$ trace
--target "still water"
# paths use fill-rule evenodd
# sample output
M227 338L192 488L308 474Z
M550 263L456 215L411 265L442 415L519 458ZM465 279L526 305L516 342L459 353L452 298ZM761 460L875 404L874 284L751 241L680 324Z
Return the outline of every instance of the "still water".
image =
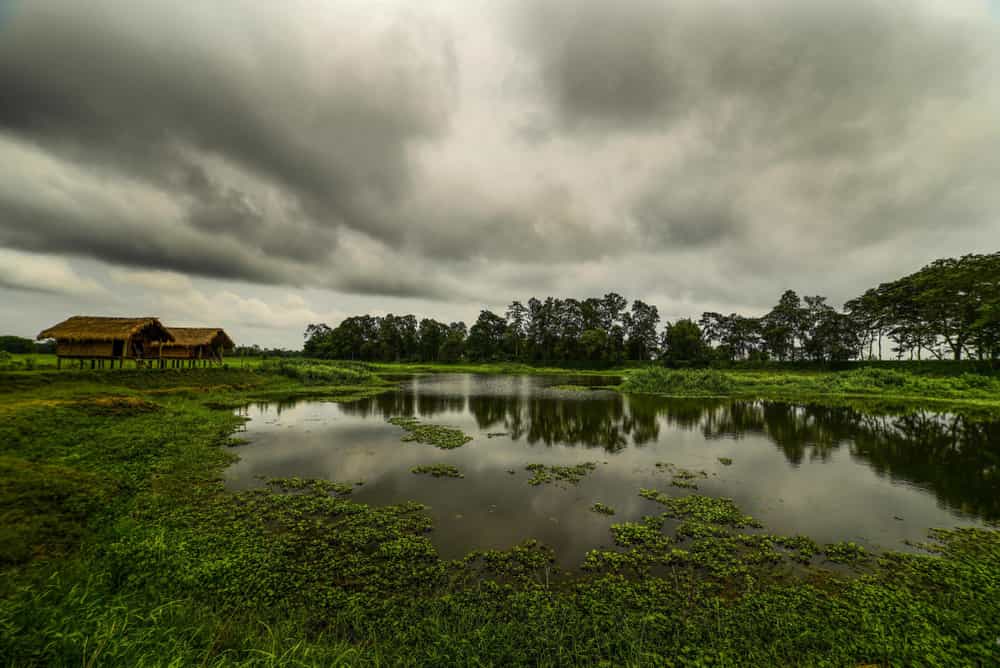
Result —
M226 471L227 486L236 490L262 485L261 477L311 477L343 482L365 481L351 496L358 502L388 504L411 500L426 504L436 524L431 537L443 558L458 557L471 549L506 548L532 537L554 548L561 566L579 565L587 549L611 546L610 524L660 513L662 507L637 495L640 488L653 488L678 496L692 493L733 498L743 511L762 521L768 532L807 535L820 542L852 540L877 549L905 549L904 540L922 541L931 527L979 526L1000 520L1000 422L985 422L931 410L879 415L847 408L759 401L670 399L622 395L608 390L561 390L555 385L601 383L593 378L453 374L411 377L386 394L348 404L311 401L251 405L240 412L248 418L239 460ZM400 440L405 431L385 421L392 416L414 416L425 422L458 427L475 439L454 451ZM576 486L564 483L529 486L528 464L571 465L595 461L597 468ZM665 462L699 473L697 492L672 486ZM412 474L411 467L427 464L453 464L463 472L462 480ZM611 517L589 510L596 501L615 508Z

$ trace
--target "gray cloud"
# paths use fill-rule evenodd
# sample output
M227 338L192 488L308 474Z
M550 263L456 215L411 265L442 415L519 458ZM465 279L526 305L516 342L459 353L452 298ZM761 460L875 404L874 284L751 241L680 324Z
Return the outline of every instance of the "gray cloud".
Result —
M628 0L618 3L558 0L425 4L396 0L376 12L358 0L163 4L158 2L40 0L11 4L0 30L0 163L12 166L0 181L0 246L124 266L269 286L307 287L441 304L448 314L538 293L599 294L612 290L688 310L763 307L787 287L843 299L939 256L989 250L1000 236L1000 83L1000 32L996 16L977 0L876 0L818 1Z
M453 64L447 37L424 25L358 26L350 13L315 28L289 18L293 8L270 8L269 3L174 7L160 3L44 2L19 5L0 43L0 128L64 160L104 172L111 178L141 179L180 205L186 231L237 240L246 251L280 259L314 262L334 248L336 227L349 226L392 241L402 231L372 213L377 208L406 194L412 171L410 152L414 142L433 138L446 128L452 97ZM276 275L239 256L220 264L170 257L153 243L144 245L172 269L274 281ZM156 259L138 253L131 258L84 228L72 241L78 250L111 261L144 264ZM7 243L66 252L63 226L39 215L34 239L8 235ZM267 210L268 189L278 192L288 211ZM235 183L256 191L250 196Z

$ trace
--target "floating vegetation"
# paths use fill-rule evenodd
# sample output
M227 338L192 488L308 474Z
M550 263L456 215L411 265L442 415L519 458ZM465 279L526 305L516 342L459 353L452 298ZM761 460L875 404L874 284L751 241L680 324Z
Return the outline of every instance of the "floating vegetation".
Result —
M850 565L856 565L867 560L869 556L867 551L862 546L850 541L827 544L824 548L823 552L828 561Z
M560 481L576 485L587 475L598 467L596 462L586 462L573 466L548 466L541 464L530 464L524 468L534 475L527 483L534 486Z
M762 526L757 520L741 512L732 499L719 497L711 497L700 495L693 495L681 497L673 497L651 489L640 489L639 495L667 507L664 516L677 519L692 519L703 522L724 525L737 528L746 527L758 527Z
M592 388L588 386L568 384L552 385L547 389L554 390L576 392L586 392L591 390Z
M440 425L424 424L414 417L393 417L388 419L388 422L409 432L401 440L408 442L415 442L432 445L442 449L452 449L460 447L473 439L459 429Z
M487 438L491 439L493 438L507 436L509 435L509 432L489 432L491 433L487 433Z
M354 486L349 483L343 483L317 479L305 479L297 477L287 477L285 478L272 478L267 480L267 484L273 489L280 491L306 492L321 495L327 495L331 494L341 496L351 495Z
M425 474L430 475L436 478L444 477L457 478L464 478L464 474L461 473L458 468L452 465L438 464L433 465L424 465L413 467L410 471L415 474Z
M614 515L616 510L612 507L599 502L595 502L591 507L591 510L596 513L607 515Z
M718 460L722 465L727 466L728 466L732 465L733 461L731 458L725 457L719 457Z
M671 484L676 487L681 488L698 490L698 485L692 480L699 479L708 479L708 474L705 470L698 471L682 468L668 462L657 462L656 467L662 470L669 471L672 475L672 480Z

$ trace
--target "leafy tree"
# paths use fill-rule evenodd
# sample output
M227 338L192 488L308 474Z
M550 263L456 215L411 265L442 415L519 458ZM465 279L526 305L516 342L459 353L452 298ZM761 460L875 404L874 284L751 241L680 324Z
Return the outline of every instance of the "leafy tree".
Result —
M707 347L703 339L702 332L698 325L690 319L682 319L672 324L667 323L662 338L662 361L669 366L697 366L707 362Z

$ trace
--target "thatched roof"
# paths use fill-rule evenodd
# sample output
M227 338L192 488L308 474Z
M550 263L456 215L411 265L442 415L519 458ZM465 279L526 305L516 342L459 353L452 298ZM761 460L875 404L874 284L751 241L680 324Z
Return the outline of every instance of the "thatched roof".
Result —
M232 350L236 345L223 329L217 328L168 327L169 331L173 336L173 342L166 345L191 347L201 345L220 345L226 350Z
M37 339L54 339L74 342L85 341L105 341L124 340L141 332L147 337L155 340L172 341L174 337L155 317L128 318L124 317L74 316L41 332Z

